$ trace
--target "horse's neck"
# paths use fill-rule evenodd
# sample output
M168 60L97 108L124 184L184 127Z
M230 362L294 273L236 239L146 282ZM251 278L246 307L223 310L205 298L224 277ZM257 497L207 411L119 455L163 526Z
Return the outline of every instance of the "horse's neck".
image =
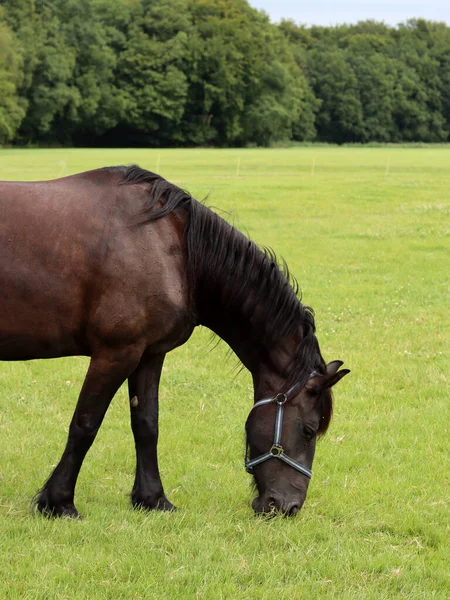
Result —
M187 235L188 261L193 304L198 323L206 326L226 341L252 375L258 387L264 387L264 381L273 378L272 373L281 378L296 347L294 332L302 321L302 308L286 274L279 268L273 255L262 251L242 234L218 216L199 204L195 203L191 206L190 222Z
M210 329L225 341L252 375L254 384L255 398L259 398L273 394L281 389L286 379L285 374L295 348L295 341L294 336L287 338L272 347L267 347L264 341L264 332L253 327L249 321L230 316L222 307L209 305L207 312L202 319L200 314L200 322Z

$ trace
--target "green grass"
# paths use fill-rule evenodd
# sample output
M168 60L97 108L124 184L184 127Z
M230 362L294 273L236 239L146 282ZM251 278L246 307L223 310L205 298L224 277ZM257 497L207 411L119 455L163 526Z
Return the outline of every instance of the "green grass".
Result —
M233 222L261 244L272 246L287 262L302 286L304 302L314 307L322 352L327 360L342 359L353 372L336 387L334 420L326 437L318 444L312 481L305 506L297 518L266 521L252 516L250 481L243 468L243 425L252 400L250 377L245 373L236 376L234 359L227 361L224 343L213 349L207 331L198 331L186 345L168 356L161 386L160 466L168 497L180 508L176 514L147 514L131 511L128 497L133 480L134 454L125 390L119 391L80 475L75 501L85 521L47 520L32 514L29 501L59 459L87 364L83 358L0 365L0 598L14 599L274 599L324 598L349 599L445 599L449 589L449 439L448 366L449 324L448 315L450 148L331 148L313 147L263 150L3 150L0 154L0 179L45 179L105 165L137 163L189 189L198 199L213 191L208 203L233 213Z

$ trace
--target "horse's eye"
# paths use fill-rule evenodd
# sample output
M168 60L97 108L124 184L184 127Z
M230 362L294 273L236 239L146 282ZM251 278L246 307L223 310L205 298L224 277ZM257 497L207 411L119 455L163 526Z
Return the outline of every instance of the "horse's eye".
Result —
M312 439L315 435L315 431L310 427L306 425L303 428L304 435L309 439Z

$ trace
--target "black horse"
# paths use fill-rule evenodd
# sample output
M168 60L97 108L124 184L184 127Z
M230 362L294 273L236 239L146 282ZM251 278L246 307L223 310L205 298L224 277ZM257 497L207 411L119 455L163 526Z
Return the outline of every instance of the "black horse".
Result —
M340 369L341 361L325 364L317 342L312 310L302 305L286 268L280 268L271 252L261 250L229 224L184 191L155 174L134 166L105 168L47 182L0 182L0 360L24 360L79 355L89 356L91 360L70 427L67 444L61 460L37 496L37 509L48 515L79 516L73 501L78 473L116 390L128 379L132 428L135 440L137 463L131 503L138 508L168 510L173 509L163 490L157 463L158 416L158 389L165 353L186 342L197 325L205 325L226 341L253 376L255 405L246 424L248 451L246 466L254 475L258 496L252 504L257 513L273 510L295 515L305 500L317 436L327 431L332 411L331 387L349 371Z

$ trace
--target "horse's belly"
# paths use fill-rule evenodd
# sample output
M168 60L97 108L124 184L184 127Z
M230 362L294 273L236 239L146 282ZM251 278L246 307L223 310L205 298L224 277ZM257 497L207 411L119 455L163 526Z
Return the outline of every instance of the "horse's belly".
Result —
M60 278L49 275L44 282L39 280L42 273L25 274L20 270L20 265L16 264L17 269L13 277L6 269L2 270L0 260L0 360L23 360L37 358L49 358L86 353L81 333L80 318L82 293L78 290L62 283Z
M67 356L88 355L88 351L86 350L73 339L68 338L64 339L51 339L47 336L37 337L30 337L21 333L17 335L4 335L0 330L0 361L15 361L39 359L56 358Z
M38 310L30 303L18 302L14 305L1 299L0 291L0 360L25 360L41 358L51 358L82 354L87 354L83 343L82 336L78 334L75 329L61 323L59 318L58 311L44 310Z
M51 221L52 212L38 211L40 197L30 192L30 197L13 196L11 200L0 194L0 360L19 360L35 358L46 358L85 353L82 337L82 321L85 301L84 292L87 269L86 262L86 246L73 217Z

